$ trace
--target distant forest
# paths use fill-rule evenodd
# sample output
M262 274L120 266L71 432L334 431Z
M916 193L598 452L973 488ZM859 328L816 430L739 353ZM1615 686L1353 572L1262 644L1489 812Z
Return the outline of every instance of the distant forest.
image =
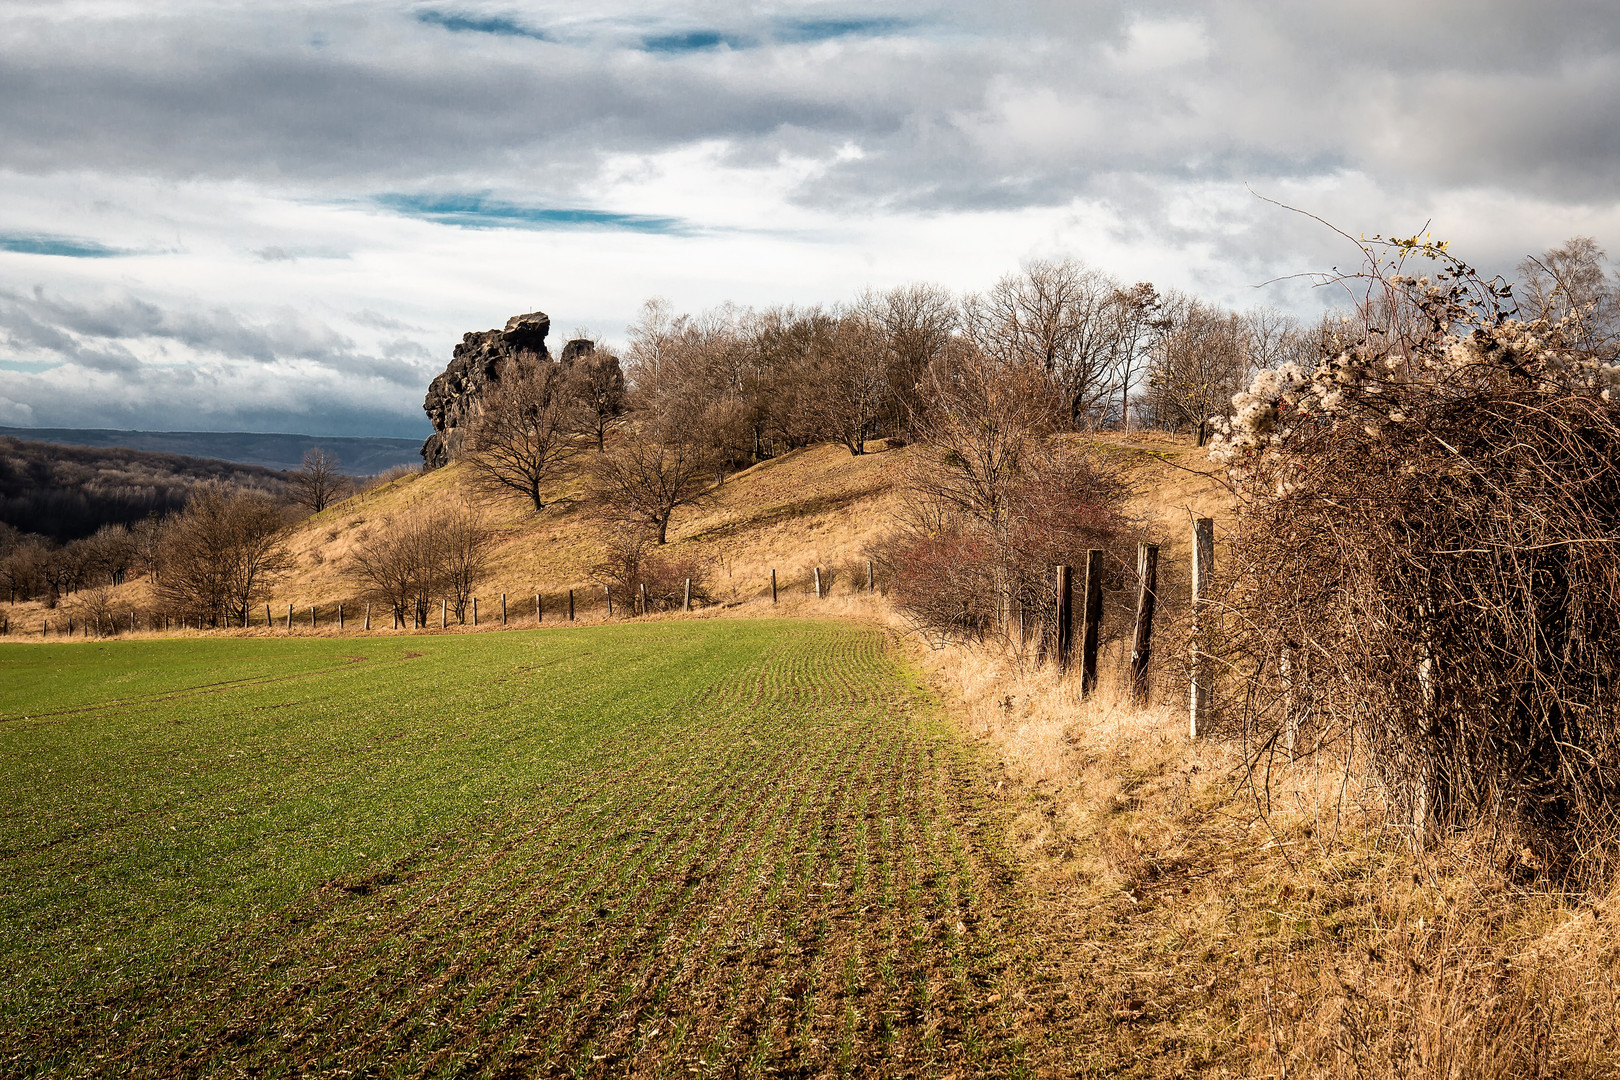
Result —
M291 494L289 474L266 468L168 453L111 448L93 448L24 441L0 435L0 523L62 543L91 536L103 525L131 525L151 515L162 516L182 509L193 486L213 479L280 497Z

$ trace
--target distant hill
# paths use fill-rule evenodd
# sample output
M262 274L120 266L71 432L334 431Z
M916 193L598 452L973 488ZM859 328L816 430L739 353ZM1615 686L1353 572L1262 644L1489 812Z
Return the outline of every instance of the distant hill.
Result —
M228 432L160 432L96 429L0 427L0 434L27 441L85 447L112 447L184 455L281 470L299 469L306 451L319 446L339 459L341 471L351 475L374 475L403 464L421 465L421 440L377 437L320 437L296 434Z
M284 497L292 490L287 474L258 466L151 451L62 445L25 441L0 434L0 522L63 542L91 535L103 524L132 524L149 515L164 515L182 508L193 486L208 480L218 480Z

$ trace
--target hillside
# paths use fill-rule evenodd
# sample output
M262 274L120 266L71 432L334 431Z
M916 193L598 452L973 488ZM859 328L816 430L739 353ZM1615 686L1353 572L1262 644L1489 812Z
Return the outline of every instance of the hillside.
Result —
M766 597L773 567L784 599L809 594L812 567L820 567L829 592L836 597L863 585L869 546L889 529L899 494L896 485L902 463L918 448L899 447L853 456L840 446L820 443L727 476L704 505L678 511L670 530L671 552L693 553L713 562L715 595L725 605ZM464 478L458 465L428 473L406 476L338 504L301 525L292 541L299 565L277 591L298 608L353 600L355 589L344 577L345 554L391 516L414 506L464 498ZM583 610L594 611L600 590L590 571L600 557L596 527L580 504L556 505L537 515L511 502L491 509L501 534L487 583L479 591L486 601L504 592L512 605L540 590L551 595L577 589ZM1208 479L1205 457L1184 442L1105 440L1100 444L1132 466L1140 490L1138 512L1163 527L1168 558L1183 550L1185 526L1190 517L1224 513L1224 493ZM565 497L576 490L566 485L558 494Z
M712 593L727 608L768 597L770 570L776 569L782 603L794 603L810 594L813 566L821 568L828 593L837 598L863 586L869 546L890 528L899 495L896 486L903 462L918 449L876 443L859 458L830 443L803 448L726 477L703 505L678 511L670 529L670 553L696 554L713 564ZM577 482L555 491L558 502L539 514L510 501L486 504L498 536L487 577L477 591L485 622L505 592L511 610L532 618L534 593L545 592L548 606L575 588L581 619L603 615L600 587L590 569L601 557L598 528L577 499ZM396 515L468 497L463 469L453 465L430 472L407 474L345 500L298 524L291 537L295 567L276 584L272 606L280 619L290 603L305 619L312 604L329 613L340 602L351 615L359 609L358 589L346 574L351 551ZM1136 511L1161 528L1167 561L1185 556L1187 523L1192 517L1225 513L1226 496L1207 476L1208 460L1184 441L1161 437L1122 439L1103 437L1098 445L1131 468L1139 493ZM139 579L115 590L118 608L144 610L149 602L148 583ZM9 608L11 625L19 631L37 630L46 612L35 602Z

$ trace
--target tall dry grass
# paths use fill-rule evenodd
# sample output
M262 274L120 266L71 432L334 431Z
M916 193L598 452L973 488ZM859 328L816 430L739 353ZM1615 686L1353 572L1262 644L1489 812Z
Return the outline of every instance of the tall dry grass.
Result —
M1076 682L986 651L951 647L915 652L969 734L998 754L1021 793L1011 830L1030 874L1035 929L1026 949L1034 991L1030 1009L1049 1018L1041 1055L1053 1075L1103 1069L1147 1076L1200 1074L1291 1077L1620 1076L1620 892L1606 883L1600 850L1585 883L1552 882L1530 853L1501 835L1456 832L1415 852L1351 762L1325 754L1277 764L1270 778L1250 777L1243 748L1189 737L1173 660L1158 670L1163 703L1136 709L1124 693L1121 656L1105 656L1100 691L1081 700Z

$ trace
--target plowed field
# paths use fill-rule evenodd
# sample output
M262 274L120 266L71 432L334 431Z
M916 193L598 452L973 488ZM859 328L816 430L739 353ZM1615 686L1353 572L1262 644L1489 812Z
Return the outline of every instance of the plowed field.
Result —
M509 1076L1012 1075L1024 1065L1011 941L1009 875L986 767L949 729L916 679L887 655L879 632L831 622L738 620L388 639L194 640L12 646L0 655L0 1073Z

